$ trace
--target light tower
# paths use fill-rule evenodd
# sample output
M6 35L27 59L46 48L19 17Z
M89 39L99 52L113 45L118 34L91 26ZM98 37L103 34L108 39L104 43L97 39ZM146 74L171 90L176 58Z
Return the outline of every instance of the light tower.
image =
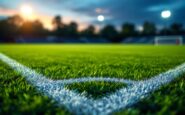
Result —
M165 10L161 12L161 17L165 19L167 19L171 17L171 11L169 10Z
M171 11L169 10L165 10L161 12L161 16L164 20L165 18L165 23L164 27L166 30L165 29L165 34L167 34L167 26L168 26L167 22L168 20L171 16Z
M101 30L103 28L104 24L103 22L105 21L105 16L103 15L99 15L97 16L97 20L99 23L99 30Z

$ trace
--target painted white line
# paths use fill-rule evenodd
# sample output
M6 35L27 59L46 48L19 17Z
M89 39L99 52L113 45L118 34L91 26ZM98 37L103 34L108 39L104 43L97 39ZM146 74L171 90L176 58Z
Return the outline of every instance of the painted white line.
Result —
M136 83L137 82L139 81L129 80L117 78L103 77L82 77L80 78L76 78L70 79L58 80L54 82L59 83L65 85L76 83L90 82L92 81L101 82L99 81L112 82L119 83L130 84L131 85Z
M48 96L58 102L59 105L62 105L66 107L71 113L82 115L80 114L95 115L104 115L123 109L136 103L150 94L157 89L159 89L161 85L167 84L184 73L185 73L185 64L183 64L179 66L164 73L158 75L150 79L142 81L137 81L137 82L129 80L109 78L83 78L64 80L55 81L47 78L41 74L38 74L38 73L10 58L5 55L0 53L0 59L11 67L16 71L26 78L26 80L34 86L40 91L44 94ZM109 81L116 82L120 81L127 84L132 84L127 87L123 88L108 96L101 99L95 100L91 98L88 98L83 95L69 90L65 88L66 83L67 84L84 82L88 82L89 81Z

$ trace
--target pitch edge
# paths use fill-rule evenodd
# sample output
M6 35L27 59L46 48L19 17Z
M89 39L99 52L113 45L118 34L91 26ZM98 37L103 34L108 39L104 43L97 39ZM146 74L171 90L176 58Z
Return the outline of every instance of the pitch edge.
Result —
M152 92L158 89L163 85L170 83L170 82L184 73L185 73L185 63L177 67L166 72L153 77L150 79L142 81L135 81L113 78L90 78L92 77L73 79L64 80L60 80L54 81L56 80L47 79L44 75L40 74L29 68L21 64L5 55L1 53L0 54L0 60L1 60L12 68L16 71L20 73L23 77L25 77L27 81L35 87L36 87L38 91L42 92L45 95L55 100L58 104L66 107L71 113L82 115L80 114L103 115L110 114L110 113L123 109L136 103L147 96ZM104 97L101 99L95 100L91 98L88 98L83 95L67 89L65 87L66 84L85 82L89 82L87 81L99 81L116 82L120 82L124 83L129 84L127 88L123 88L108 96Z

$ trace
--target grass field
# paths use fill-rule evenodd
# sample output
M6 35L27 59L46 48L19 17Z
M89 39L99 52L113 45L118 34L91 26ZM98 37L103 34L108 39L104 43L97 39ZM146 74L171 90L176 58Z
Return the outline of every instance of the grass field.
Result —
M136 80L143 80L159 74L177 66L185 62L185 46L161 46L139 45L63 45L33 45L0 45L0 52L5 54L10 57L40 73L43 74L51 79L64 79L84 77L112 77ZM57 107L55 102L38 92L24 80L24 78L14 71L4 63L0 61L0 93L0 114L18 114L22 113L24 114L28 113L39 114L50 114L54 113L59 114L71 114L63 107ZM162 87L157 91L156 91L149 97L145 99L133 106L115 114L180 114L185 113L184 107L185 103L185 75L170 84ZM86 82L86 83L67 85L66 88L80 92L84 92L89 96L96 98L101 98L101 97L111 93L122 87L127 87L125 84L100 82Z

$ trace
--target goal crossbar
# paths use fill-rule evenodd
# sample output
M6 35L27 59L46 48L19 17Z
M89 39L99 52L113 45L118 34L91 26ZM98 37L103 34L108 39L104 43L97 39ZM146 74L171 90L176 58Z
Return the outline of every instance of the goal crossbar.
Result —
M172 44L180 45L183 45L183 37L181 36L157 36L156 38L155 36L154 43L156 45L160 45L160 41L164 41L167 40L165 41L169 40L173 40L176 42ZM169 44L169 43L161 43L164 44ZM171 44L173 43L170 43Z

